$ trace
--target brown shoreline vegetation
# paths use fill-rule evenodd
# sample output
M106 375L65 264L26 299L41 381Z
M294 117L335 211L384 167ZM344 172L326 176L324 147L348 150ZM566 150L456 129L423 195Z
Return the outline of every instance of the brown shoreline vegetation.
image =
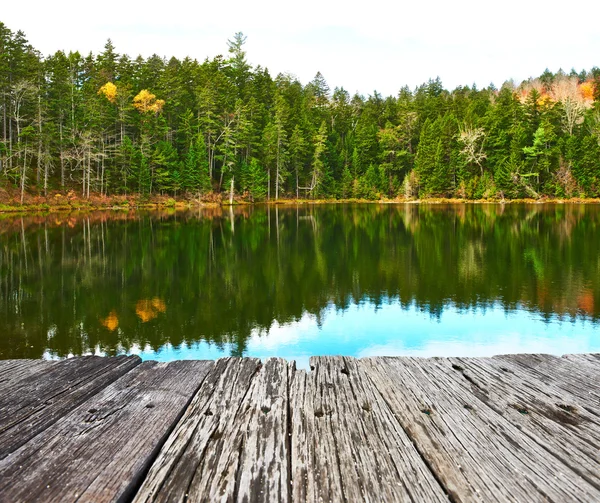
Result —
M0 213L41 213L107 210L122 211L148 209L188 209L202 207L207 208L223 206L229 206L229 199L218 194L200 197L175 197L163 195L155 195L144 198L137 195L119 195L109 196L92 193L89 197L82 197L71 190L65 192L55 191L46 196L27 194L22 205L20 201L20 194L0 188ZM367 199L346 198L342 199L325 198L321 199L291 198L281 198L277 200L265 201L256 204L287 205L302 204L339 204L348 203L393 204L401 203L420 204L472 204L492 203L513 204L517 203L534 204L552 203L559 204L569 203L580 204L600 204L600 198L558 198L542 197L538 199L506 199L492 198L484 199L436 198L410 199L403 197L395 198ZM233 201L233 205L251 205L256 203L243 196L236 196Z

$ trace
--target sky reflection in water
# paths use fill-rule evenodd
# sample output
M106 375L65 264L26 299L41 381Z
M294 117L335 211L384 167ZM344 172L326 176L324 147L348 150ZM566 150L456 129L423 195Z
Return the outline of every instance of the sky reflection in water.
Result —
M389 356L410 356L419 357L450 356L477 357L516 353L547 353L557 355L580 353L600 352L600 325L582 317L561 319L557 315L545 320L540 314L523 309L506 312L500 305L470 310L460 310L448 304L438 319L412 305L406 310L396 300L376 308L369 302L349 306L345 311L329 306L323 314L320 324L315 316L306 314L298 321L280 325L275 320L268 333L254 330L248 342L246 355L260 358L281 357L295 361L298 368L309 369L309 357L316 355L342 355L358 357ZM175 348L169 344L157 351L137 348L133 351L144 360L213 359L228 355L235 349L228 344L221 348L206 342L200 342L189 346L185 345Z

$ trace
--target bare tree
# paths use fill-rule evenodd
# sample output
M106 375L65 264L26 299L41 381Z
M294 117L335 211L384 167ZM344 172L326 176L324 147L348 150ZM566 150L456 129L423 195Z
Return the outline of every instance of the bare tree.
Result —
M556 79L553 83L550 90L550 95L553 100L562 104L563 111L562 118L563 128L566 133L572 136L575 126L582 123L585 110L592 106L592 100L586 98L581 91L577 77L569 77L563 76Z
M90 193L92 166L95 162L97 164L102 158L104 152L98 151L92 131L76 132L76 144L69 150L64 152L63 156L65 161L69 163L71 167L71 171L81 171L82 197L89 198Z
M21 201L23 205L25 189L27 185L27 173L28 163L33 156L33 151L31 147L29 139L33 130L32 126L25 126L26 117L23 108L28 99L31 99L34 95L36 88L32 82L26 80L22 80L15 83L12 87L10 93L10 98L12 106L12 115L16 128L16 146L14 149L12 143L12 138L10 138L10 158L16 158L18 175L20 183Z
M590 132L595 138L598 143L599 147L600 145L600 111L596 110L592 115L592 119L590 123Z
M460 151L468 164L474 164L479 167L482 175L483 175L483 161L488 157L484 151L483 146L486 134L483 128L474 128L466 126L460 129L458 140L462 146L461 151Z

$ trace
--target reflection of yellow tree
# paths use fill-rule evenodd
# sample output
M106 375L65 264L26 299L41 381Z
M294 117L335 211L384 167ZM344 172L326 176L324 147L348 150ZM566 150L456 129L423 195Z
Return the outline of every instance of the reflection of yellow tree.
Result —
M480 280L483 276L485 261L485 247L483 241L479 240L475 240L469 241L462 247L459 253L458 271L461 279L467 281Z
M166 306L163 300L157 297L150 299L143 299L139 300L136 304L136 314L144 323L156 318L159 315L157 314L166 312Z
M116 313L113 309L106 318L100 320L100 323L109 330L113 331L117 329L119 325L119 321Z

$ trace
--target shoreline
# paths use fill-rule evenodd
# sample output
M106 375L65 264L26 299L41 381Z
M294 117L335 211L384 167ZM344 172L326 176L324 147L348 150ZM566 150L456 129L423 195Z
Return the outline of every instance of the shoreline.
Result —
M137 196L114 196L110 197L94 195L87 199L57 193L46 197L31 197L32 201L22 204L18 202L0 203L0 214L65 213L86 211L116 211L161 210L167 209L184 210L202 208L213 208L235 206L269 205L276 206L339 204L399 204L428 205L495 204L529 204L533 205L546 204L600 204L600 198L571 198L567 199L553 198L527 199L481 199L475 200L451 198L441 198L407 199L403 198L371 200L350 198L340 199L298 199L294 198L255 202L248 201L240 198L230 204L228 200L220 200L216 197L211 200L204 200L158 196L147 200L141 199Z

